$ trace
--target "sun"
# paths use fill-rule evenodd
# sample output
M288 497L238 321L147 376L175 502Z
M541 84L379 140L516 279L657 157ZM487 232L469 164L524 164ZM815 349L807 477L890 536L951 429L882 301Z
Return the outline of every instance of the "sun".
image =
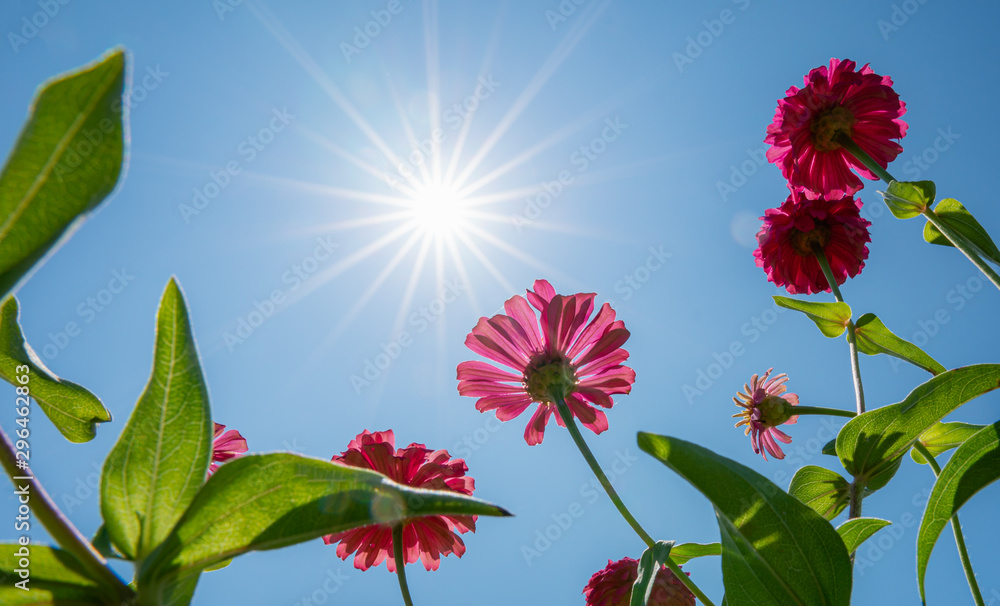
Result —
M411 197L412 202L411 207L414 219L419 227L424 233L439 236L445 236L453 234L462 227L468 204L461 196L457 189L446 184L421 184L415 188Z

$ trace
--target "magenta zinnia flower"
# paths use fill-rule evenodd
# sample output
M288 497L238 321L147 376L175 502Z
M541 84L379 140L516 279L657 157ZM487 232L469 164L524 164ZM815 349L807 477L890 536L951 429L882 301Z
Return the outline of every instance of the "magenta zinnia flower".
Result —
M431 451L422 444L413 443L404 449L394 449L394 434L391 430L373 433L366 430L349 443L347 450L331 459L336 463L348 466L375 470L397 483L415 487L456 492L470 496L475 488L474 479L465 475L468 469L463 459L452 459L446 450ZM455 553L459 558L466 552L465 544L455 531L464 533L475 530L476 516L461 516L440 515L421 517L405 521L403 532L403 551L405 563L413 563L419 558L427 570L438 570L441 556ZM389 572L396 572L391 528L383 525L372 525L329 535L323 537L325 544L339 543L336 552L338 557L345 560L351 553L355 553L354 566L362 571L386 561Z
M638 561L627 557L616 562L608 561L607 567L594 574L583 591L586 599L586 606L629 606L632 587L638 576ZM654 587L646 606L695 606L695 597L677 578L667 567L663 566L658 572L654 582Z
M772 144L766 158L779 166L792 188L806 188L808 197L824 197L839 198L854 194L864 186L851 169L868 179L877 180L877 176L843 148L837 138L847 136L884 169L903 150L895 140L906 136L907 124L899 118L905 113L905 105L893 89L891 77L877 75L867 64L857 72L855 61L831 59L829 66L816 67L804 78L805 86L801 89L793 86L786 91L786 97L780 100L772 123L767 129L766 143Z
M810 294L831 290L816 255L816 250L822 250L839 285L860 272L869 253L866 243L872 241L867 228L872 224L860 216L861 202L849 197L838 199L807 199L794 190L780 208L766 210L762 227L757 236L759 246L754 252L757 266L764 269L769 279L778 286L783 286L792 294Z
M210 467L207 475L210 475L216 471L220 464L238 456L248 451L248 446L246 441L238 430L225 431L226 426L218 423L214 423L214 433L212 454Z
M735 427L746 425L745 435L750 435L753 451L767 460L765 450L780 461L785 455L776 441L791 444L792 438L779 430L777 426L783 424L794 424L798 420L791 407L799 403L798 395L786 392L785 383L788 379L786 374L780 374L770 379L771 367L761 379L756 374L752 376L750 383L744 385L744 391L739 393L733 399L736 404L745 410L732 416L743 418Z
M541 444L548 419L556 411L555 394L562 395L572 414L597 435L608 428L607 417L595 405L605 408L613 407L612 394L628 394L635 379L634 370L620 364L630 356L622 347L630 334L606 302L591 322L595 294L558 295L547 281L538 279L526 297L515 296L505 302L506 315L500 314L488 319L483 317L467 337L466 345L475 352L512 369L514 374L481 361L463 361L457 368L458 388L460 395L479 397L476 408L482 412L495 409L498 420L506 421L517 417L533 403L539 403L525 430L525 440L530 445ZM563 427L565 421L556 413L556 420ZM536 317L533 307L540 312L540 319Z

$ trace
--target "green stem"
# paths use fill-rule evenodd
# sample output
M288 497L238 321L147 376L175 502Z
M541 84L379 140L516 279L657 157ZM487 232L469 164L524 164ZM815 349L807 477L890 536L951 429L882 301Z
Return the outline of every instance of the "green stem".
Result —
M396 570L401 593L406 606L413 606L405 575L405 564L403 552L403 524L399 523L392 527L393 551Z
M856 412L859 416L865 412L865 405L864 392L859 363L858 350L855 326L852 320L847 321L847 337L851 358L852 373L856 397ZM832 291L837 301L843 303L844 299L839 289L837 282L823 250L817 246L814 250L816 257ZM858 486L856 479L850 484L849 501L849 519L861 517L863 494L863 486Z
M74 556L93 577L103 585L113 590L118 600L124 604L133 604L136 596L133 590L122 581L107 565L107 561L91 544L57 507L29 467L19 468L15 449L6 433L0 427L0 462L16 487L28 486L27 494L31 510L58 545Z
M849 137L845 135L842 135L836 139L848 152L861 162L873 173L888 184L897 179L891 175L863 150Z
M853 418L857 415L855 412L846 410L822 407L804 406L795 406L790 409L796 415L818 415L835 416Z
M653 539L642 527L625 505L613 487L586 443L576 424L575 419L563 397L555 396L557 413L564 422L573 440L593 472L622 516L642 540L649 549L656 545ZM665 564L673 573L678 580L683 584L706 606L715 606L711 601L694 582L680 568L668 555Z
M930 208L926 208L921 212L929 222L935 227L959 250L978 268L983 272L998 289L1000 289L1000 275L986 262L981 257L965 238L953 230L943 222L934 210Z
M951 518L951 523L958 550L965 574L972 593L977 606L985 606L984 600L973 570L971 562L965 542L958 515L954 514ZM940 475L941 469L933 454L918 440L914 445L914 449L918 451L925 459L928 463L933 471L936 477Z

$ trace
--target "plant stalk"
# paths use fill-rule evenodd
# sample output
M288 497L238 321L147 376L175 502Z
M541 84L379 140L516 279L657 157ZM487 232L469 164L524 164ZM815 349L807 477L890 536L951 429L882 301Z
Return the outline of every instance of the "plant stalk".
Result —
M977 606L985 606L983 597L974 573L957 513L951 517L951 524L963 568L971 591ZM940 475L941 469L933 454L919 440L914 444L914 448L922 455L931 467L936 477Z
M58 545L73 555L90 574L105 587L114 591L117 599L123 604L134 604L136 593L109 568L105 559L56 506L28 465L20 468L15 449L7 434L0 427L0 462L17 489L27 487L25 496L32 511Z
M929 222L935 227L959 250L1000 290L1000 276L970 245L966 239L944 223L933 209L926 208L921 212Z
M652 548L656 543L652 538L642 527L625 505L613 487L586 443L564 398L560 396L555 396L557 413L563 421L576 445L593 472L622 516L642 540L648 548ZM680 568L668 555L665 565L672 571L676 578L706 606L714 606L713 602L700 589Z
M393 551L396 571L401 593L406 606L413 606L405 575L405 562L403 552L403 524L399 523L393 526L392 531Z

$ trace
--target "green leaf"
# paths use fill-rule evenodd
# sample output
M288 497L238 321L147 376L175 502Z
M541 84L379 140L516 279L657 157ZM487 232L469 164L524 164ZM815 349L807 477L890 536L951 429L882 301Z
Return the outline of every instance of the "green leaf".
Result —
M354 528L378 524L390 525L403 519L432 515L472 515L503 516L511 515L501 508L460 493L417 489L394 483L378 473L288 453L248 455L229 461L211 476L164 543L144 562L139 573L140 602L143 595L155 597L164 589L220 562L253 551L276 549Z
M940 201L934 210L943 223L965 238L985 256L1000 266L1000 251L988 233L966 209L961 203L954 199L947 198ZM935 245L954 246L932 223L926 222L923 233L925 241Z
M111 543L111 539L106 527L102 524L91 540L91 544L101 555L107 559L125 559L123 555L118 552Z
M936 193L935 184L931 181L905 182L892 181L886 192L880 192L893 215L900 219L907 219L920 215L923 210L930 207L934 201Z
M815 302L804 301L775 295L773 298L777 305L804 313L815 323L824 336L832 338L839 336L844 333L851 318L851 308L845 303L837 302L833 303Z
M95 581L73 555L60 549L39 545L22 546L18 544L6 543L0 545L0 604L7 606L37 606L47 604L72 606L95 604L117 605L114 594L106 591ZM21 557L17 552L23 547L28 553L29 570L25 570L19 564ZM13 585L26 580L27 591Z
M927 567L931 553L942 530L967 501L986 486L1000 479L1000 421L982 429L959 446L939 475L930 495L919 530L917 544L917 562L918 582L922 599L924 598L924 584Z
M854 553L861 544L881 529L891 524L891 522L886 520L875 518L856 518L848 520L838 527L837 530L844 542L849 552Z
M837 456L836 449L836 437L824 445L821 450L821 454L833 456Z
M695 558L707 556L717 556L721 555L721 543L715 543L704 544L694 543L684 543L673 547L670 553L671 559L678 565L682 565Z
M0 377L17 387L26 387L30 395L65 438L72 442L86 442L96 437L96 424L111 421L111 414L96 396L77 384L62 380L49 370L25 341L19 323L18 303L15 297L9 295L0 308ZM17 405L27 405L27 399Z
M789 486L788 493L802 502L828 520L834 519L849 504L849 483L840 474L822 467L812 465L800 468L793 477Z
M942 418L971 399L1000 387L1000 364L982 364L953 369L940 374L915 388L903 401L867 412L852 419L842 428L837 438L837 453L846 470L871 490L877 490L886 485L896 472L903 457L920 435Z
M126 426L104 464L101 483L101 507L106 526L115 547L129 559L140 560L150 553L167 535L195 496L206 477L211 453L213 433L207 390L202 374L183 296L175 280L171 279L164 292L157 316L156 344L151 377Z
M78 70L58 77L43 86L33 102L28 120L0 175L0 285L0 296L7 294L60 239L72 233L80 216L91 210L112 191L122 170L124 151L124 130L122 99L126 63L124 50L113 50L97 61Z
M935 456L957 447L974 434L986 426L955 422L948 423L936 423L919 436L919 441ZM913 460L920 464L927 464L926 460L918 450L912 449L910 453Z
M818 514L753 470L696 445L679 439L640 432L638 436L639 447L672 469L705 495L714 504L721 532L723 579L727 599L731 603L756 606L819 605L848 605L850 598L852 581L850 560L843 542L832 526Z
M945 372L945 368L918 347L900 338L887 329L878 317L873 314L869 313L860 317L856 324L857 343L859 351L867 355L886 354L906 361L935 375Z
M658 541L651 547L646 549L639 560L637 576L632 588L630 598L630 606L646 606L653 592L655 578L666 562L674 543L673 541Z

